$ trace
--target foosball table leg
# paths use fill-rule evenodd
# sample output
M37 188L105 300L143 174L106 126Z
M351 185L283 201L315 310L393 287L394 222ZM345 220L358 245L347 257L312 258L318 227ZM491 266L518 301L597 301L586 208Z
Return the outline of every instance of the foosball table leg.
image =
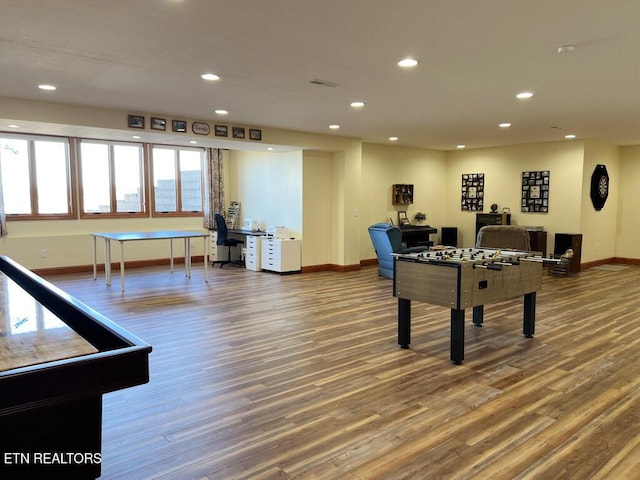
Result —
M478 327L481 327L483 322L483 305L477 305L479 306L474 306L472 312L472 320L474 325Z
M398 343L402 349L408 349L411 342L411 300L400 298L398 298Z
M460 365L464 359L464 323L465 313L464 309L451 309L451 337L450 352L451 360L455 365Z
M524 302L523 325L523 333L525 337L530 338L534 337L535 330L535 326L536 292L532 292L524 295Z

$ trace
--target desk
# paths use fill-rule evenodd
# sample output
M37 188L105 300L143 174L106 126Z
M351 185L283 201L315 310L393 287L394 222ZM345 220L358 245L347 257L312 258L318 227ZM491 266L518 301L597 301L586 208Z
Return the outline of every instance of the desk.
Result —
M224 247L217 244L218 232L214 229L210 231L210 246L209 259L212 265L227 260L227 248L230 248L232 262L240 264L242 257L241 252L246 248L247 255L251 256L255 259L257 254L259 257L259 237L265 236L267 232L248 230L250 229L227 229L228 238L235 238L240 239L244 242L244 246L239 244L237 247ZM259 263L257 267L259 270Z
M111 240L120 242L120 263L121 291L125 290L124 246L127 241L170 239L170 259L171 271L174 271L173 246L173 239L184 239L185 259L185 274L187 278L191 278L191 262L190 239L200 237L204 239L204 272L205 282L208 282L207 259L208 261L207 248L207 239L210 233L191 231L184 231L171 230L167 231L137 232L90 233L93 238L93 275L94 281L97 277L97 238L103 238L105 243L105 273L106 285L111 285L111 251L110 244Z
M41 478L94 479L101 474L102 394L149 382L148 358L152 347L69 295L3 255L0 259L0 407L0 478ZM51 462L54 454L65 462Z
M402 241L406 243L408 247L432 245L429 239L430 234L434 234L437 233L437 229L428 225L403 225L399 226L402 232Z
M261 231L257 231L246 229L228 229L228 233L230 233L247 236L266 236L266 232Z

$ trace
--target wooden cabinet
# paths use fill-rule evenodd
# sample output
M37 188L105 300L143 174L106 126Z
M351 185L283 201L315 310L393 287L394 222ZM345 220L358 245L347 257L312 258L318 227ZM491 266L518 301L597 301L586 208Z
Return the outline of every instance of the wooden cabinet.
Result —
M476 213L476 236L480 229L484 226L491 225L511 225L511 214L499 213Z
M545 231L536 230L528 229L530 240L531 251L541 252L543 257L547 257L547 232Z
M261 269L281 273L296 273L301 271L301 241L299 240L268 238L262 238Z
M393 184L392 187L392 204L412 204L413 202L414 185L410 184Z
M261 271L261 237L254 235L250 235L246 237L246 248L245 265L248 270L257 271Z
M572 249L574 253L568 268L568 273L578 273L581 269L581 256L582 234L555 233L554 242L554 255L557 256L564 254L567 249Z

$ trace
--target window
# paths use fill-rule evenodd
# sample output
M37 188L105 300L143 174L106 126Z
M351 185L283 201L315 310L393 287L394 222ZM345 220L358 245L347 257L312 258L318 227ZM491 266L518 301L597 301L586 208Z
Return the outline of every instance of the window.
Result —
M67 139L21 136L1 136L0 141L0 165L4 195L5 211L9 217L24 219L69 218L74 217L71 183L71 174L69 150L69 143Z
M120 216L143 215L145 211L143 156L143 149L141 144L124 144L109 142L88 141L84 140L80 144L80 160L82 195L82 212L85 216L101 214L108 216L116 215Z
M202 216L204 195L203 187L204 149L135 143L0 133L0 176L4 193L5 211L9 219L32 220L60 218L64 219L77 218L80 210L80 218L144 217L149 215L148 195L153 194L152 214L162 216Z
M202 176L204 150L200 149L193 149L159 146L154 146L152 150L153 187L154 203L154 214L173 214L178 213L182 215L189 214L198 215L202 214L203 191Z

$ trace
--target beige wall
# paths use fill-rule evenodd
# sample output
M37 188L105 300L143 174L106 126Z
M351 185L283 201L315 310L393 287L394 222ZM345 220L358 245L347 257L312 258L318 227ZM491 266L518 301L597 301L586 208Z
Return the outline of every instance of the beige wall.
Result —
M304 151L303 156L302 202L304 239L302 253L302 264L306 266L313 265L324 265L334 263L333 232L335 228L332 215L334 202L332 198L332 157L330 153L317 151Z
M582 187L582 205L580 227L580 232L583 236L582 245L582 262L585 263L605 258L612 258L616 256L616 234L618 199L620 192L620 148L588 140L585 145L583 180ZM597 164L605 164L610 180L610 194L602 210L596 211L592 203L590 195L591 176Z
M0 239L0 254L9 256L30 269L40 269L73 266L87 266L93 263L93 239L90 232L148 231L173 229L182 230L203 230L203 220L199 217L187 218L74 220L12 221L8 223L9 235ZM169 258L169 240L163 240L140 242L128 242L125 251L125 260L151 260ZM193 240L192 255L203 255L203 243L199 240ZM104 262L104 243L98 240L97 247L98 262ZM184 254L181 242L175 242L174 255L181 258ZM119 250L116 243L112 248L112 261L119 261ZM40 256L43 251L46 256Z
M363 144L362 200L360 211L362 220L360 254L362 259L375 258L375 253L368 235L367 227L378 222L386 222L390 218L397 224L397 212L406 208L392 204L392 184L414 184L414 203L406 207L409 218L413 222L413 215L419 211L427 214L426 223L438 229L438 234L445 221L445 213L444 202L446 170L446 152L370 144ZM432 240L436 240L436 236L431 236Z
M229 151L229 163L230 179L225 194L225 200L227 204L232 201L241 201L240 222L237 226L241 226L245 218L255 219L263 228L285 225L296 238L302 238L302 151L279 152Z
M460 210L460 186L462 173L485 173L485 212L492 203L511 208L513 223L526 226L544 226L549 235L548 250L552 251L554 233L583 233L583 263L613 257L638 258L637 186L640 179L640 146L621 148L589 141L575 141L444 152L363 143L358 139L263 128L263 142L254 144L227 139L216 145L231 150L225 156L226 199L243 202L242 217L255 217L269 225L285 224L303 238L303 266L331 264L349 266L375 257L367 231L367 226L390 217L397 219L397 208L391 204L391 184L410 183L415 185L414 204L407 208L410 218L419 210L427 213L427 223L440 229L444 226L458 227L460 245L469 246L475 242L475 213ZM9 222L9 237L0 239L0 253L9 255L30 268L88 265L92 262L91 232L173 229L194 230L203 228L201 218L146 219L121 219ZM22 133L45 133L96 138L130 139L133 131L125 128L127 112L1 98L4 118L25 125ZM547 214L519 212L521 172L525 170L551 170L550 210ZM606 163L611 179L611 193L603 211L595 213L589 198L590 175L597 163ZM127 260L167 258L168 247L163 241L127 245ZM142 141L171 143L190 139L216 141L189 134L178 136L144 130ZM281 153L264 153L267 145L282 147ZM194 241L194 254L202 255L202 244ZM37 126L35 122L47 122L43 131L28 130ZM99 245L98 256L102 259L102 249Z
M639 241L640 237L640 224L638 213L640 209L640 146L621 147L620 170L618 188L613 184L609 195L617 196L616 237L616 244L615 248L616 256L631 259L640 259Z
M512 224L523 226L543 226L548 233L548 251L553 252L553 240L555 233L581 233L581 197L583 177L583 160L584 144L575 141L456 151L449 153L447 159L446 217L451 226L458 226L458 241L460 246L471 246L475 244L475 212L461 211L461 174L474 173L485 173L485 213L489 212L491 203L497 203L501 212L503 207L510 207ZM520 209L522 171L550 170L549 200L549 213L522 213Z

